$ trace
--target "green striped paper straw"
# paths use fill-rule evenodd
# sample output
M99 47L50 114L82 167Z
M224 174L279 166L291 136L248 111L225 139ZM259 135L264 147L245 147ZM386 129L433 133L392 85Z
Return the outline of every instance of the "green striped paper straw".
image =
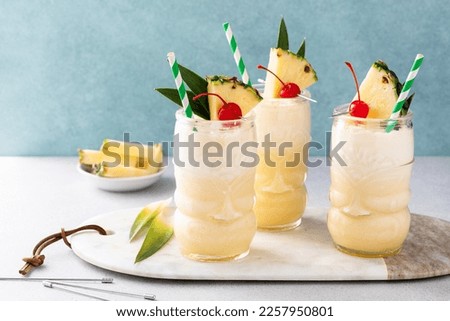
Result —
M234 57L235 62L237 66L243 82L248 85L252 86L247 70L241 55L235 38L232 31L230 24L227 22L223 24L223 27L230 47Z
M390 133L395 126L397 122L394 120L399 117L402 107L408 96L411 88L418 73L419 69L422 64L424 56L421 54L417 54L413 64L405 82L397 101L394 107L387 126L386 128L386 132Z
M181 100L185 115L189 118L192 118L193 115L192 108L190 105L185 86L184 82L182 78L176 58L174 53L170 51L167 55L167 59L169 63L175 82L177 90L179 94L180 100Z

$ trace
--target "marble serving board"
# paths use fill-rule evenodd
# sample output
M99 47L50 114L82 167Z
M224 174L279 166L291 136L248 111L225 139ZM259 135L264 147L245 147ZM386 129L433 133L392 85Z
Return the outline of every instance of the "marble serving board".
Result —
M212 263L198 262L187 259L180 254L174 237L156 254L141 262L134 265L134 260L142 242L142 238L130 243L128 239L129 229L140 208L117 211L92 218L82 224L97 224L105 228L111 235L104 236L88 231L71 236L72 250L82 259L92 264L108 270L145 277L169 279L212 280L280 280L289 281L312 280L383 280L424 278L450 274L450 222L426 216L412 214L411 229L408 237L400 254L389 258L377 258L373 259L354 257L340 252L335 249L326 227L326 209L308 208L304 215L302 225L294 230L286 232L257 232L248 256L238 261Z

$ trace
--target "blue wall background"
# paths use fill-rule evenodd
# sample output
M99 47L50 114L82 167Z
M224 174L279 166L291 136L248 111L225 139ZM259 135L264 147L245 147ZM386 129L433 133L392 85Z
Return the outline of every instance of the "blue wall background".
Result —
M331 124L329 116L333 106L350 100L354 93L353 81L343 62L352 61L361 80L374 60L383 59L404 80L417 52L424 53L425 60L414 87L416 97L412 108L415 114L416 155L450 155L450 71L450 6L444 1L417 0L403 1L316 1L312 0L286 1L261 0L257 1L181 1L169 0L147 1L38 1L2 0L0 4L0 155L75 155L77 147L98 148L103 138L121 139L124 132L129 132L134 141L171 141L176 106L152 90L157 86L174 87L165 56L168 51L175 51L180 62L202 74L238 74L222 29L222 22L230 21L252 79L264 76L255 66L260 63L267 64L269 48L275 45L280 17L284 16L289 30L292 47L298 47L303 37L307 37L307 56L317 71L319 80L310 90L319 103L313 106L313 139L323 142Z

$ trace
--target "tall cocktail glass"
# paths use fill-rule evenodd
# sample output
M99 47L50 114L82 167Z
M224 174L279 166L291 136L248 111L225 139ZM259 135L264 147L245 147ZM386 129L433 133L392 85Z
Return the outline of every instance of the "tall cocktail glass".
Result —
M335 244L338 249L349 254L366 257L381 257L393 255L399 252L408 233L410 224L410 214L408 206L410 198L410 180L414 156L414 145L412 117L411 113L398 119L396 127L390 132L386 132L387 121L380 119L369 119L357 118L346 115L337 116L333 119L331 148L335 148L339 144L343 144L339 151L339 159L333 159L331 163L331 180L330 195L331 207L328 213L328 228Z
M300 97L295 98L266 98L256 106L256 126L257 132L259 163L256 170L255 187L255 212L259 229L272 230L288 230L299 226L306 206L307 194L305 183L307 172L306 164L310 139L310 101ZM303 90L302 94L309 97L309 92Z
M256 222L253 210L254 198L254 187L255 166L250 147L255 145L255 126L253 113L239 120L225 121L211 121L187 118L180 109L176 114L176 119L174 143L174 167L176 184L175 199L177 207L174 219L174 233L182 254L191 259L203 261L223 261L236 259L245 256L249 251L250 245L256 231Z

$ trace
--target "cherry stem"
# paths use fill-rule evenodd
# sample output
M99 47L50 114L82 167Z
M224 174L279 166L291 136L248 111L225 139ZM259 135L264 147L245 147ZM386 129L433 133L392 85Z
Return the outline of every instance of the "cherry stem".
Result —
M276 74L265 67L261 65L258 65L257 68L260 69L261 69L265 70L273 75L281 82L284 87L285 85L285 84Z
M358 96L358 100L360 101L360 97L359 86L356 74L351 63L349 62L345 62L345 63L348 67L350 70L352 74L354 79L357 92Z
M193 100L196 100L200 98L200 97L212 95L218 97L223 103L223 105L227 104L225 100L219 95L214 93L202 93L200 94L199 94L193 97Z

